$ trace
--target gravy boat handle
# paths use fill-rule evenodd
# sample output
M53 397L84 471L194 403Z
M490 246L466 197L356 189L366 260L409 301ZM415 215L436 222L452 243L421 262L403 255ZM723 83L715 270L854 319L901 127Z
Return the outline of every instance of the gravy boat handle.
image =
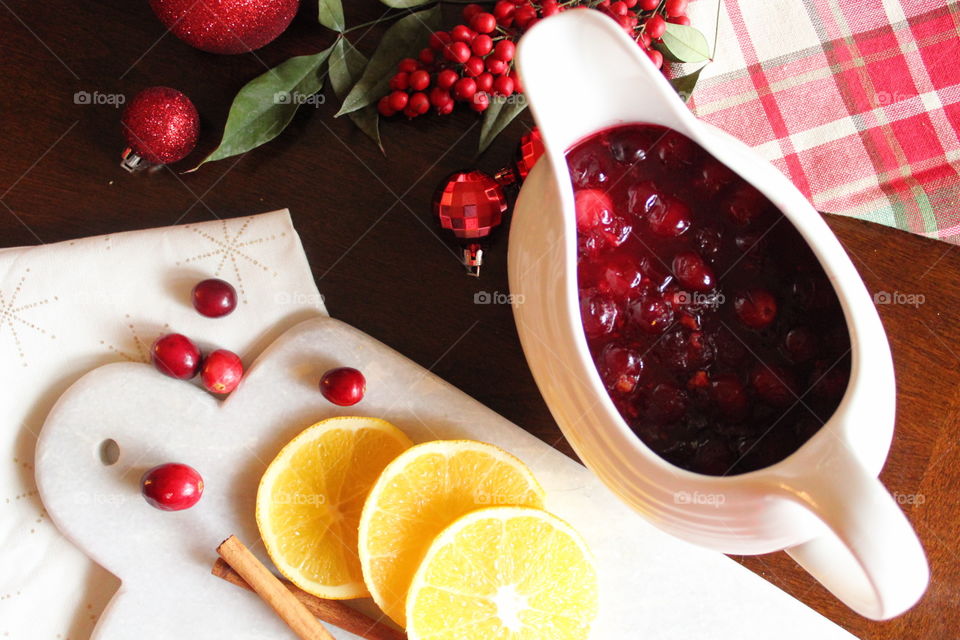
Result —
M901 614L915 604L923 594L929 581L929 568L924 551L911 525L895 500L879 480L865 469L843 440L835 438L816 464L807 465L808 472L798 476L785 478L779 489L791 500L807 509L827 527L815 538L785 550L793 559L837 597L859 614L874 620L885 620Z

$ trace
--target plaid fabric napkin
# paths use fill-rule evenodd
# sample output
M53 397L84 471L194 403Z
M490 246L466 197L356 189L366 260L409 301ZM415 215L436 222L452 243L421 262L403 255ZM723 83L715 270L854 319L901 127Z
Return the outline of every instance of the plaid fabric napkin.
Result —
M860 218L960 244L960 4L957 0L697 0L690 8L693 23L712 40L720 1L715 61L705 67L690 104L696 115L740 138L772 162L800 188L818 210Z

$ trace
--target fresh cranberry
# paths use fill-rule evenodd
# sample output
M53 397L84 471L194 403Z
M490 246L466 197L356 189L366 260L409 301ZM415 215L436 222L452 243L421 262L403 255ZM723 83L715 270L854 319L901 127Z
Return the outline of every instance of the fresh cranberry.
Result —
M688 0L666 0L665 5L665 12L668 17L677 17L685 15L687 10Z
M411 112L416 115L421 115L427 112L429 109L430 104L428 96L422 92L417 92L412 94L411 94L407 108L405 109L405 113Z
M639 352L635 349L614 343L608 343L601 352L598 358L598 367L605 384L610 391L622 394L628 394L634 391L644 368L644 362Z
M432 88L429 97L431 105L438 109L442 109L448 104L452 103L453 99L449 90L437 86Z
M646 53L648 57L657 69L661 69L664 63L664 57L662 53L658 50L654 49L648 49Z
M759 288L755 288L737 294L734 299L734 309L741 322L752 329L764 329L774 322L777 314L777 301L769 291Z
M470 3L463 7L462 13L464 20L469 21L476 15L484 11L484 6L474 3Z
M428 41L428 46L435 51L442 51L445 47L445 46L451 42L451 38L448 32L442 31L436 31L431 34Z
M564 10L558 4L557 0L541 0L541 15L545 18L557 14Z
M746 413L748 406L746 391L737 376L730 374L717 374L712 377L710 381L711 395L721 412L729 417L736 419L742 418Z
M809 361L815 356L816 352L817 341L815 335L808 329L804 327L796 327L787 333L784 340L784 346L791 360L796 363L801 363Z
M382 116L387 117L391 117L397 113L395 109L394 110L390 104L390 100L389 96L384 96L380 98L377 104L378 111Z
M715 277L713 271L704 261L700 255L690 251L677 254L673 259L672 264L673 271L680 283L685 287L701 292L710 291L715 285Z
M532 27L534 22L537 20L537 11L533 6L528 5L524 6L518 7L514 14L514 19L515 23L520 29L525 30Z
M177 511L187 509L195 505L201 498L204 487L203 479L197 471L188 465L177 463L168 463L153 467L144 473L141 479L141 492L146 501L152 506L163 511Z
M499 76L494 83L494 92L499 95L506 96L512 95L514 91L514 82L509 76Z
M638 327L647 333L662 333L672 324L674 317L673 309L664 299L650 296L642 298L633 304L630 309L631 317Z
M584 330L588 338L595 338L612 333L620 322L620 309L616 302L608 296L598 292L594 292L581 298L581 313Z
M469 77L465 77L460 79L454 84L452 93L455 98L460 101L470 101L477 92L477 84L475 80Z
M494 48L493 57L504 62L509 62L514 59L516 47L515 43L509 40L505 39L497 42Z
M168 334L157 339L153 344L151 350L152 361L157 370L171 377L179 379L190 379L197 375L201 365L201 354L199 348L188 338L181 334Z
M207 279L198 283L192 290L192 299L195 309L202 315L213 318L225 316L234 311L237 305L237 297L235 288L228 282L218 279Z
M587 231L603 224L609 224L613 218L613 206L608 194L598 189L584 189L576 192L575 201L577 228L581 231Z
M389 86L391 90L398 91L406 91L409 86L409 73L405 72L399 72L390 79Z
M453 42L470 43L476 35L468 26L461 24L454 27L450 30L450 37Z
M686 409L686 399L682 391L672 384L662 383L655 386L651 391L647 399L646 418L655 422L664 423L674 423L682 417Z
M454 85L460 77L457 72L451 69L444 69L437 74L436 84L440 88L445 89L449 89L454 86Z
M493 49L494 45L492 38L488 35L484 34L479 34L471 43L471 49L474 55L483 57L490 53Z
M239 384L243 375L243 365L241 359L233 352L223 349L218 349L207 355L204 360L201 372L201 379L205 388L209 391L218 394L230 394Z
M761 363L756 367L751 376L751 383L760 398L772 406L783 408L793 404L798 398L793 391L792 376L787 370L781 367L771 367Z
M341 367L329 370L322 375L320 382L320 389L324 397L332 403L341 406L353 406L362 400L366 391L366 379L358 369L347 367Z
M430 83L430 76L428 72L424 70L419 70L412 72L409 76L409 87L414 91L422 91L428 87Z
M444 57L449 61L463 64L470 58L472 53L469 46L465 42L457 40L449 44L444 50Z
M648 18L644 26L645 31L652 39L656 40L662 37L666 30L666 23L664 18L660 14L655 14Z
M477 112L481 112L485 110L489 107L490 101L489 95L485 92L477 92L474 96L470 103L472 109Z
M494 76L488 72L484 72L475 79L477 88L478 91L491 92L494 87Z
M420 68L420 63L416 60L412 58L404 58L398 63L397 70L399 72L412 73Z
M484 61L480 56L472 56L464 65L464 72L466 76L472 77L476 77L483 73L485 68Z
M402 111L407 105L409 101L409 94L404 91L395 91L388 95L388 98L390 106L394 111Z
M470 25L473 30L481 34L488 34L494 31L496 27L496 17L490 13L483 12L475 14L470 20Z

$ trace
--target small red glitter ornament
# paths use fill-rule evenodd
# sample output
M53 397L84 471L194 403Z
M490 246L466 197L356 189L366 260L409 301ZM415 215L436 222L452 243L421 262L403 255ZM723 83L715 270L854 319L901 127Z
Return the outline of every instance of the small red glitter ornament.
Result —
M234 54L245 53L262 47L275 39L288 27L299 7L299 0L150 0L150 5L160 20L174 35L195 48L212 53L223 54Z
M434 212L443 228L452 231L463 246L463 262L469 275L478 277L482 263L483 251L480 241L489 236L502 221L502 217L509 205L503 187L523 181L544 150L539 131L535 129L523 136L514 166L500 171L494 177L477 170L452 173L438 190L433 203Z
M136 171L151 165L168 164L179 161L190 153L196 145L199 134L199 114L187 95L168 87L150 87L137 94L126 108L121 120L128 147L123 153L121 166L128 171Z

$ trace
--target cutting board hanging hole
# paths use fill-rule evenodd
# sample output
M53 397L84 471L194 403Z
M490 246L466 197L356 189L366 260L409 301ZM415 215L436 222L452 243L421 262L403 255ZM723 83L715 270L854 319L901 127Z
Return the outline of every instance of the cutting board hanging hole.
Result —
M109 438L102 441L99 446L98 452L101 463L105 466L112 466L118 461L120 454L120 449L118 444L113 438Z

